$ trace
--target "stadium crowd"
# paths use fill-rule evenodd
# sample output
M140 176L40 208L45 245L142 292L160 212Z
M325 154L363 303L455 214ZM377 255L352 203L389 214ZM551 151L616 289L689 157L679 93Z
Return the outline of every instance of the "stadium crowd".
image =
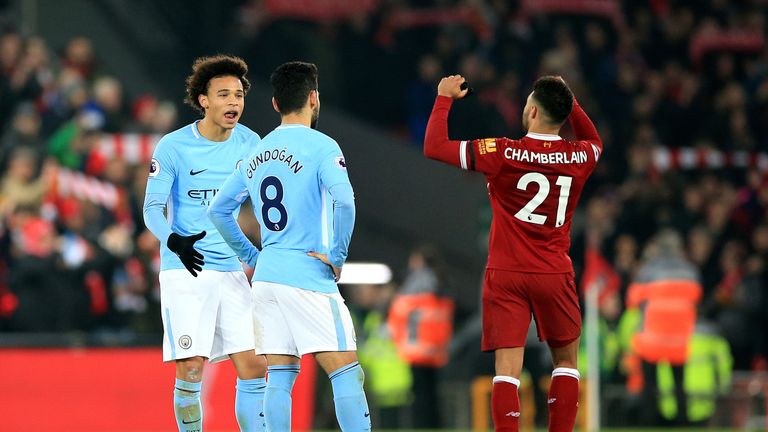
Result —
M147 94L130 99L124 94L120 79L100 69L98 58L89 39L81 37L71 39L59 50L40 38L6 28L0 35L0 161L2 176L0 184L0 326L3 330L50 332L112 328L131 328L136 331L156 332L161 329L159 322L149 311L159 298L156 289L156 242L146 231L141 220L141 208L146 180L144 163L140 169L123 158L107 158L100 150L99 144L105 134L124 133L155 134L167 132L176 126L176 105ZM99 199L81 189L105 186L117 192L111 202ZM78 171L86 176L76 177L62 175ZM83 187L73 187L78 180Z
M326 100L410 140L417 158L440 76L458 72L472 81L476 95L456 105L453 138L522 135L521 112L531 82L540 74L562 74L596 124L605 144L604 156L584 193L584 204L574 222L572 254L579 278L583 271L586 246L598 249L621 279L615 293L600 298L617 304L600 308L609 327L618 327L628 285L634 280L653 235L668 227L682 235L687 258L701 273L703 298L699 304L699 319L716 325L729 343L737 370L768 370L768 319L763 312L768 306L768 167L757 155L768 151L768 49L763 36L768 28L763 0L673 0L605 2L509 1L402 1L379 5L374 0L321 19L284 19L259 1L248 2L242 10L244 57L259 55L251 74L275 65L267 46L281 46L299 58L316 55L324 75ZM160 332L157 242L143 226L140 210L146 182L146 165L105 156L98 146L105 133L163 134L177 127L176 104L147 95L125 95L119 78L102 69L90 40L80 37L53 48L43 39L6 28L0 35L0 331L127 330L134 332ZM658 149L690 148L722 151L728 161L746 153L745 167L709 165L704 158L671 170L658 163ZM118 187L120 193L112 205L66 192L60 173L65 168ZM331 49L307 51L304 44L276 45L287 33ZM616 362L611 380L624 380L626 372Z

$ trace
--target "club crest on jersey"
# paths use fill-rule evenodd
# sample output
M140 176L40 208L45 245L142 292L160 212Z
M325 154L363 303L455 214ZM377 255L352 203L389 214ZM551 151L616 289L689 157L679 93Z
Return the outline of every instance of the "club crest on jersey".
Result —
M345 170L347 169L347 166L345 160L343 156L339 156L334 159L334 165L339 168Z
M184 335L179 338L178 342L180 347L185 350L190 348L192 344L192 340L190 336L186 335Z
M153 158L150 163L149 172L149 177L153 178L157 176L160 172L161 168L160 164L158 160Z
M485 139L479 140L478 145L479 154L484 155L488 153L493 153L497 151L496 142L495 138L489 138Z

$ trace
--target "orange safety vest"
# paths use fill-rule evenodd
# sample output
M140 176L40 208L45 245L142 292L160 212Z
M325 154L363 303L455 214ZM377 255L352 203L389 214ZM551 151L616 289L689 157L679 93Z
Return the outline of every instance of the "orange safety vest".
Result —
M627 295L627 307L636 307L645 302L643 329L632 338L632 349L639 357L648 362L655 363L666 361L673 365L681 365L686 362L689 342L693 333L696 319L696 305L700 300L702 293L701 287L697 282L690 280L663 280L647 283L635 283L630 286Z
M446 364L448 360L448 346L452 337L454 304L452 299L441 297L431 293L411 295L399 295L395 297L390 307L388 319L388 325L398 352L401 357L412 365L440 367Z

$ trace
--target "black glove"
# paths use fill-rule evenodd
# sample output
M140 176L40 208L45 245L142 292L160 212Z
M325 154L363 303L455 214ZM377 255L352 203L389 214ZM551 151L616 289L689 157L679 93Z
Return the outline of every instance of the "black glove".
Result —
M182 236L176 233L172 233L167 240L167 247L178 256L185 267L194 277L198 277L196 272L202 271L203 259L203 255L194 248L194 243L206 236L206 232L203 231L199 233L191 236Z

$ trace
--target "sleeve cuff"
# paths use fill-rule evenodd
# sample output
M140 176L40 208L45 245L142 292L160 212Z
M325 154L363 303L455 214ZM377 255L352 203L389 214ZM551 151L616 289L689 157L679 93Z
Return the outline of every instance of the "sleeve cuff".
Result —
M454 100L451 97L439 95L436 97L435 106L438 107L442 107L449 108L451 107Z

